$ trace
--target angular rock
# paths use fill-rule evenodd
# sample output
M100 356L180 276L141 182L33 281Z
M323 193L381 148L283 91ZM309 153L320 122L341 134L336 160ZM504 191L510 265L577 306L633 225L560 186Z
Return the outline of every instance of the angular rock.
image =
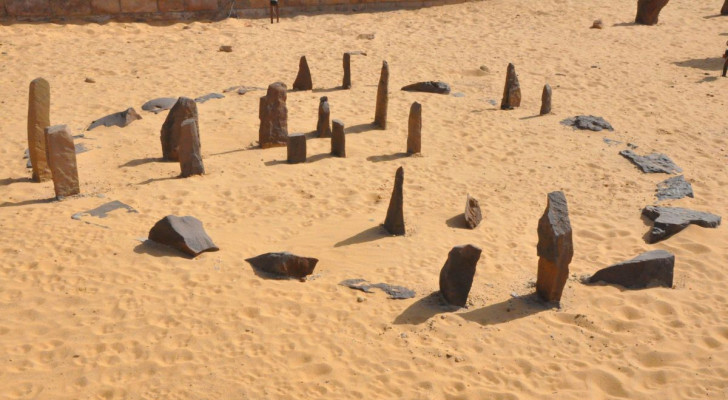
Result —
M344 124L341 120L335 119L333 121L333 133L331 141L331 154L337 157L346 158L346 149L345 135Z
M261 148L265 148L285 146L288 142L287 117L287 111L286 102L287 96L285 83L277 82L269 85L266 95L260 98L259 119L260 119L259 138L259 144Z
M461 307L465 307L472 284L477 264L482 252L478 247L469 244L460 246L453 247L449 253L447 260L440 273L439 282L440 292L447 303Z
M646 206L642 211L642 215L653 221L653 226L646 239L646 243L655 243L670 237L685 229L688 225L693 224L703 227L710 228L714 228L720 225L721 217L710 213L675 207Z
M93 121L86 130L89 131L99 126L112 127L110 126L126 127L134 121L142 118L133 108L129 108L123 111L108 115L98 120Z
M589 283L603 282L613 284L620 285L627 288L638 289L645 288L652 285L660 286L671 288L673 284L673 275L675 259L674 255L664 250L655 250L653 251L645 252L634 258L605 268L598 271L588 279Z
M543 89L541 101L542 103L540 111L540 115L545 115L551 113L551 109L552 91L550 85L546 84Z
M482 220L482 214L481 209L477 200L468 194L466 201L466 205L464 215L467 226L471 229L475 228L479 225Z
M342 88L347 89L351 89L351 70L350 63L351 55L348 51L343 54L343 71L344 71L342 83Z
M643 156L638 155L630 150L622 150L619 154L628 159L645 173L665 173L670 174L682 172L682 169L675 164L667 155L659 153L653 153Z
M205 231L202 222L196 218L191 216L185 216L181 217L173 215L168 215L156 223L151 229L148 236L149 240L172 247L193 257L207 251L218 251L219 249L212 241Z
M316 131L318 137L325 138L331 137L330 116L330 108L327 96L321 96L320 101L318 112L318 118Z
M159 98L153 99L149 101L142 105L142 110L152 112L156 114L163 111L171 109L174 106L178 99L176 98L166 97L168 98Z
M517 75L513 64L509 62L507 70L507 75L504 90L504 92L500 108L503 110L509 110L520 106L521 98L521 91Z
M693 198L694 195L691 184L685 180L683 175L673 177L659 183L658 182L656 196L658 200L679 199L687 196Z
M412 84L402 87L401 90L406 91L421 92L441 94L449 94L451 90L450 86L447 83L439 81L426 81Z
M728 0L725 0L725 1L721 9L720 14L723 15L728 15Z
M184 97L180 97L169 112L164 122L160 132L160 137L163 159L169 161L179 161L178 150L179 140L181 132L181 125L183 121L192 118L199 125L197 107L195 101L189 98Z
M383 61L377 92L376 105L374 123L377 126L382 129L386 129L388 101L388 90L389 70L387 61Z
M606 129L610 131L614 130L612 126L605 120L601 117L579 115L572 118L568 118L561 121L562 125L570 126L576 129L584 130L599 131Z
M46 157L53 181L55 193L57 198L66 197L80 193L79 183L76 159L76 153L72 135L70 129L65 125L57 125L45 128Z
M603 23L601 19L598 19L594 21L592 27L591 25L591 29L603 29Z
M573 256L572 230L568 214L567 201L562 191L548 193L548 200L546 209L538 224L538 236L537 253L539 257L536 288L537 292L542 299L549 302L559 302L569 274L569 265Z
M648 25L654 25L658 23L659 14L664 6L666 6L669 0L638 0L637 9L637 14L634 23Z
M228 45L222 45L219 47L219 51L222 52L232 52L233 50L232 46Z
M194 175L203 175L205 172L201 154L201 147L198 127L196 119L191 118L182 122L178 150L181 172L181 177L188 177Z
M420 103L414 102L411 106L409 115L408 126L407 149L407 153L412 154L421 153L421 148L422 110Z
M297 134L288 136L287 153L287 161L289 164L302 163L306 162L306 138L304 134Z
M299 68L297 76L293 84L293 90L312 90L312 81L309 67L305 56L301 56L299 63Z
M287 252L273 252L264 254L251 258L245 260L256 270L280 276L294 278L303 278L308 275L312 274L319 259L298 256Z
M212 99L220 99L225 98L225 96L221 94L217 93L210 93L205 95L198 97L194 99L196 103L204 103Z
M383 283L370 284L365 279L348 279L339 283L339 285L345 286L353 289L360 290L366 293L372 293L374 288L382 290L392 299L406 299L415 297L415 291L402 286L394 285Z
M30 82L29 93L27 129L27 134L29 150L29 157L32 167L32 180L36 182L42 182L52 179L52 175L47 161L45 129L50 125L50 87L48 81L42 78L38 78Z
M404 172L403 167L399 167L396 172L393 190L384 224L385 229L391 234L396 235L405 235L405 226L403 214L403 188Z

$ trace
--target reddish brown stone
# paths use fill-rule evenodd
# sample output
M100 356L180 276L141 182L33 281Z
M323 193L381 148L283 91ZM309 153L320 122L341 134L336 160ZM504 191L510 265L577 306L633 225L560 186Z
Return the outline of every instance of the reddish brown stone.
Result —
M331 141L331 154L337 157L346 158L346 151L344 123L337 119L333 119L333 131Z
M293 84L293 90L312 90L312 80L310 70L305 56L301 56L299 63L299 68L297 76Z
M156 0L120 0L121 12L126 13L134 13L153 12L157 12L158 10L157 4Z
M507 76L501 106L501 110L509 110L520 106L521 100L521 91L517 75L513 64L509 62L507 70Z
M540 297L546 301L553 302L559 302L569 274L569 265L573 256L572 229L569 222L567 203L563 192L558 191L549 193L546 209L538 224L538 236L537 253L539 257L536 290Z
M27 132L29 151L29 156L32 166L32 179L36 182L42 182L52 179L52 174L47 162L46 141L45 129L50 125L50 87L48 81L42 78L37 78L30 83L28 109Z
M286 99L287 99L286 85L280 82L269 85L266 96L260 97L259 116L260 121L259 136L259 144L261 148L265 148L286 146L288 142L287 115Z
M421 105L417 102L415 102L411 105L408 123L407 152L407 153L412 154L421 153L421 137L422 121L421 116L422 110Z
M91 14L91 9L90 0L55 0L51 2L51 6L54 16L70 16L87 15Z
M194 257L203 252L210 251L218 251L219 249L207 234L204 229L202 222L196 218L191 216L186 216L180 217L173 215L168 215L156 223L151 229L148 234L149 240L172 247Z
M65 125L58 125L45 128L46 144L46 155L52 175L56 197L61 198L80 193L75 148L72 135L69 128Z
M351 89L351 83L350 62L351 56L349 52L345 52L343 55L343 67L344 73L343 77L342 88L347 89Z
M468 194L466 201L466 206L464 214L465 219L467 224L470 229L474 229L479 225L482 220L482 213L479 204L479 202Z
M218 9L218 0L185 0L185 7L186 11L213 11Z
M120 0L91 0L91 6L93 14L116 14L121 12Z
M405 235L405 226L403 214L403 186L404 174L403 167L399 167L395 176L395 181L391 198L384 225L385 229L390 233L394 235Z
M388 62L383 61L377 92L375 115L374 124L382 129L386 129L388 101L388 85L389 75Z
M552 90L550 85L546 84L543 89L542 96L542 103L540 111L540 115L545 115L550 113L551 111Z
M169 112L162 127L160 134L160 138L162 147L163 159L169 161L179 161L178 148L181 131L181 124L187 119L192 118L198 122L198 116L197 107L195 101L189 98L184 97L180 97Z
M5 8L9 16L51 16L50 0L6 0Z
M330 108L328 102L328 98L325 96L321 96L318 113L318 119L316 131L318 137L322 138L326 138L331 137L330 114Z
M477 264L482 252L481 248L471 245L454 246L449 253L448 258L440 273L439 284L441 294L447 303L461 307L465 307L472 284Z
M194 175L203 175L205 171L202 159L200 140L197 121L194 117L183 121L180 127L180 133L178 149L178 153L181 171L181 177L188 177Z
M160 12L168 12L185 11L184 0L158 0L158 7Z
M295 135L291 135L288 137L287 150L287 162L291 164L300 163L304 163L306 160L306 138L304 134L297 134Z
M637 10L637 14L635 19L635 23L647 25L654 25L658 23L659 14L663 7L666 6L669 0L638 0Z
M7 14L5 6L5 0L0 0L0 17L5 17Z

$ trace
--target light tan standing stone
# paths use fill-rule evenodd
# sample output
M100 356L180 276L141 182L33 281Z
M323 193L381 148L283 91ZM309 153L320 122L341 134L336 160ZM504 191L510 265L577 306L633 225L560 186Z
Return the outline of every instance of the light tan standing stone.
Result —
M75 148L72 135L67 125L57 125L46 128L44 133L46 138L46 156L53 180L56 197L60 198L74 195L80 193Z
M37 78L30 83L27 129L28 136L29 156L32 166L32 179L36 182L42 182L52 179L52 174L47 162L46 147L45 130L50 124L50 87L48 81L42 78Z

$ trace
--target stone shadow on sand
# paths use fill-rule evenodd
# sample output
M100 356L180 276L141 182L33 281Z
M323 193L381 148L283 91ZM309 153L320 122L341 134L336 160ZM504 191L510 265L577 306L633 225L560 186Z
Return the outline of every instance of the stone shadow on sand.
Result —
M372 122L369 123L366 123L349 126L344 129L345 134L356 134L365 132L373 130L382 130Z
M469 229L466 222L464 213L460 213L452 217L447 220L446 221L447 226L451 228L464 229Z
M336 86L338 87L326 88L317 88L312 90L312 93L329 93L344 90L348 90L341 86Z
M334 245L334 247L341 247L355 244L359 244L374 241L390 236L386 231L382 225L378 225L367 229L351 237L339 242Z
M437 314L456 311L460 308L449 305L443 300L439 291L436 291L418 300L412 304L399 315L395 319L393 323L397 325L406 324L411 324L416 325L421 324Z
M134 252L138 254L146 254L151 255L155 257L180 257L190 259L194 258L187 254L165 245L160 244L148 239L146 239L141 243L134 248Z
M147 157L149 158L144 158L131 160L121 165L119 165L120 169L122 167L135 167L137 166L155 162L163 162L163 158L159 158Z
M8 202L0 203L0 208L9 207L15 207L36 204L42 204L49 203L53 202L57 200L54 196L53 198L43 199L37 199L21 201L16 203L12 203Z
M721 57L713 57L711 58L704 58L688 59L683 61L679 61L673 62L674 65L682 67L686 67L700 69L707 71L721 71L725 60Z
M0 180L0 186L7 186L16 183L28 182L32 182L31 178L25 177L21 177L23 178L8 178Z
M556 304L544 302L535 292L529 294L513 297L505 301L487 306L476 310L458 314L464 319L484 325L492 325L505 323L522 318L528 317L535 314L558 307Z
M383 155L373 156L367 157L367 160L373 162L383 162L392 161L411 156L411 154L407 153L400 152L398 153Z

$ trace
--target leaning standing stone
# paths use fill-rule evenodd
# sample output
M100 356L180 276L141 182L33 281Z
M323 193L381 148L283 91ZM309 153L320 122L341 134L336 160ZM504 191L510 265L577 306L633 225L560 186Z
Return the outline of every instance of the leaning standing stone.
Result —
M288 140L287 153L287 162L291 164L302 163L306 161L306 138L304 134L297 134L289 136Z
M346 157L345 144L345 137L344 124L341 120L335 119L333 121L333 133L331 141L331 154L335 156L344 158Z
M351 55L348 51L343 54L343 68L344 72L342 86L345 89L351 89L351 84L350 63Z
M465 219L467 224L470 229L474 229L479 225L482 220L482 213L479 204L478 200L472 197L468 193L466 201L466 206L464 214Z
M559 302L569 273L569 264L573 256L572 230L570 224L566 199L562 191L548 193L548 201L546 209L538 224L538 238L537 253L539 257L537 281L536 288L540 297L546 301L553 302Z
M403 213L403 186L404 174L403 167L399 167L395 176L395 181L391 198L384 225L385 229L390 233L394 235L405 235L405 227Z
M293 84L293 90L312 90L312 81L309 67L305 56L301 56L299 64L299 70L296 78Z
M422 111L421 105L417 102L415 102L411 105L408 123L407 154L421 153L421 137L422 121L421 117Z
M277 82L269 85L266 95L260 98L259 119L260 119L259 140L259 144L261 148L265 148L285 146L288 141L287 118L287 111L286 102L287 96L285 83Z
M79 183L74 143L72 135L69 129L66 125L58 125L45 128L46 157L53 181L56 197L60 198L74 195L80 193Z
M27 129L29 156L32 166L32 179L36 182L42 182L52 179L52 174L46 157L46 143L45 130L50 124L50 87L48 81L42 78L38 78L30 82L29 95Z
M387 62L383 61L377 92L375 116L374 124L382 129L386 129L387 112L388 102L388 89L389 71Z
M330 116L330 108L327 96L321 96L320 101L318 115L317 129L316 129L318 137L325 138L331 137Z
M477 264L482 252L481 248L471 245L454 246L449 253L448 258L440 273L439 283L440 291L444 299L450 304L457 306L464 307L466 304L469 292L471 288Z
M549 84L546 84L543 89L542 96L542 103L540 111L540 115L545 115L550 113L551 111L552 90Z
M520 106L521 98L521 92L518 78L516 74L514 65L509 62L507 70L507 76L501 106L501 110L509 110Z
M186 97L180 97L169 112L161 129L160 138L162 147L163 159L169 161L179 161L178 149L181 131L181 125L183 121L191 118L198 122L198 116L197 107L194 100Z
M191 118L182 122L181 127L181 131L178 150L181 172L181 177L188 177L192 175L201 175L205 173L204 167L201 154L201 147L198 127L195 119Z
M638 0L637 10L637 14L635 19L635 23L639 24L648 25L654 25L658 23L659 14L662 9L670 0Z

